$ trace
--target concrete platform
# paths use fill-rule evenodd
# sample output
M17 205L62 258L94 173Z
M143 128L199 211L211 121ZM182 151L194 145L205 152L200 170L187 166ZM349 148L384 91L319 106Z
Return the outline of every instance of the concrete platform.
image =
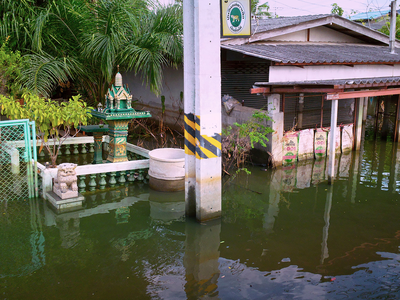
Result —
M82 204L85 199L84 195L78 194L78 197L67 199L62 199L56 194L52 191L49 192L47 192L47 198L51 204L57 211L58 212L67 212L81 209L82 208Z

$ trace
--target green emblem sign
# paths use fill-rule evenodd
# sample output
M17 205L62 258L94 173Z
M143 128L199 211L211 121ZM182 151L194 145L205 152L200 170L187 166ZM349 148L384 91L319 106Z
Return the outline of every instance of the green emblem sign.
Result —
M251 19L250 0L222 0L221 4L222 30L222 37L246 37L250 36L251 28Z
M241 3L237 2L233 2L228 8L227 14L227 18L228 26L231 31L235 33L239 33L243 30L246 17L245 9Z

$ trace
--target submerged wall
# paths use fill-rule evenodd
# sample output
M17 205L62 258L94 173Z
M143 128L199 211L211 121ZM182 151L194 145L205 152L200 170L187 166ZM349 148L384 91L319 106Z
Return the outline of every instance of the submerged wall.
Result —
M287 132L283 135L282 152L283 150L282 163L285 165L295 163L296 161L300 161L310 159L326 157L329 152L330 146L329 140L330 132L330 128L307 129L301 131ZM352 151L354 142L353 128L353 124L346 125L337 127L337 132L340 133L336 136L335 147L335 153L347 153Z
M164 68L162 88L160 95L157 95L151 91L149 86L138 76L133 73L135 72L130 72L123 74L124 84L127 84L132 94L134 100L138 101L133 104L135 109L144 110L149 110L152 115L152 120L159 122L162 116L162 96L165 97L164 123L169 126L178 129L182 128L183 133L183 67L179 66L177 69L169 67Z

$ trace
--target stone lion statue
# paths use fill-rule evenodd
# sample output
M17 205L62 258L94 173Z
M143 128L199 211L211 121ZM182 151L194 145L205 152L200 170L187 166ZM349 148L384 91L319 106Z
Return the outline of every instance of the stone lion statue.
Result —
M58 166L58 169L57 176L54 180L54 184L53 191L58 195L66 193L73 192L72 194L78 194L77 177L75 169L78 165L71 163L63 163Z

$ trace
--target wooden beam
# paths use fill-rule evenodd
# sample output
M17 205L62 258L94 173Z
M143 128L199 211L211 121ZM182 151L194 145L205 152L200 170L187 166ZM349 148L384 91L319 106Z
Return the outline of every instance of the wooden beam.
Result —
M251 88L250 90L250 94L266 94L270 93L270 88L260 87L256 88Z
M271 88L270 94L271 93L339 93L344 91L343 89L325 88Z
M364 88L379 87L382 89L386 89L390 86L400 86L400 82L382 82L380 83L372 83L362 84L364 83L356 84L350 84L334 85L334 88L337 89L349 89Z
M329 100L334 100L349 99L353 98L372 97L379 96L396 95L400 95L400 88L395 88L397 89L382 89L378 90L362 91L342 92L336 93L329 93L326 95L326 99Z

